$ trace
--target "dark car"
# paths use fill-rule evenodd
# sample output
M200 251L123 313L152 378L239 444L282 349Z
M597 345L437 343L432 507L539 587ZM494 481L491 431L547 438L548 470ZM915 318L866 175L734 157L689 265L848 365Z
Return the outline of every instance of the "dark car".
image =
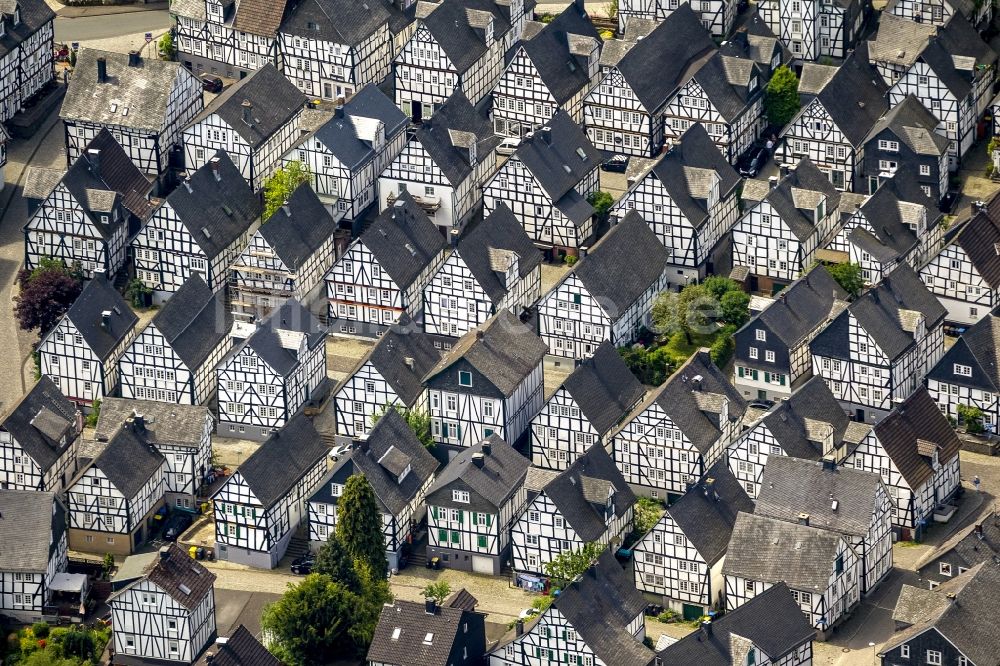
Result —
M745 153L743 157L740 161L738 170L741 176L752 178L757 176L766 164L770 156L769 150L764 146L755 146Z
M164 526L163 538L169 541L176 541L179 536L192 524L193 519L190 514L183 512L175 512L167 521Z
M601 169L610 172L625 173L629 163L629 156L619 154L615 154L606 160L601 164Z
M309 575L315 563L315 558L311 555L306 556L302 556L294 559L291 565L291 573L299 575Z
M222 79L216 76L208 74L202 74L200 78L201 80L203 90L212 93L220 93L224 87L224 83Z

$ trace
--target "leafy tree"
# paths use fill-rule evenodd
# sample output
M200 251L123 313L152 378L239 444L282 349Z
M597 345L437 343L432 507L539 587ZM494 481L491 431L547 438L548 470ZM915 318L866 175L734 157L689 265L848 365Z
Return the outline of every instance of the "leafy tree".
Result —
M608 214L614 203L614 199L612 195L603 191L596 191L587 196L587 201L594 207L596 216L602 220L606 219Z
M38 267L30 271L23 269L16 278L21 291L15 300L14 313L21 330L31 330L38 329L42 338L52 330L82 291L83 281L77 265L71 270L61 261L49 258L41 260Z
M385 413L389 409L395 409L404 419L417 436L421 443L427 448L433 448L435 445L431 428L431 419L429 413L418 409L407 408L397 403L393 404L387 404L371 416L371 424L374 426Z
M360 584L360 589L354 622L349 632L358 648L360 655L365 654L371 642L383 605L392 602L393 598L389 585L384 573L385 569L373 569L360 560L354 563Z
M85 417L85 425L92 428L97 426L101 410L102 401L97 399L92 403L91 410ZM104 565L110 570L114 565L114 557L109 553L105 554ZM110 556L110 566L108 559Z
M750 317L749 304L750 306L750 295L740 290L734 290L724 293L720 300L720 312L722 321L737 328L746 323Z
M278 600L264 609L261 622L262 629L273 638L271 649L285 663L307 666L329 663L333 655L359 654L359 648L350 634L365 601L328 576L312 573L297 584L290 584L287 592Z
M388 565L385 555L385 546L382 528L382 520L375 495L368 480L362 475L355 474L348 478L338 504L338 517L336 525L336 535L352 559L361 562L373 571L382 574L387 570Z
M328 576L336 582L343 584L349 590L356 592L360 590L360 582L354 566L354 562L341 541L336 534L331 534L328 539L319 550L312 571L316 573Z
M709 351L712 362L721 369L727 364L735 350L735 342L733 334L737 328L731 324L723 327L711 345Z
M835 281L852 297L856 297L861 291L864 285L861 266L856 263L842 263L826 266L827 270Z
M437 581L426 586L422 591L423 597L433 599L440 605L451 593L450 585L445 581Z
M88 660L93 658L96 648L94 639L87 631L70 631L63 636L61 640L62 651L65 656Z
M704 333L711 332L717 313L718 304L704 284L690 284L682 289L680 293L670 292L662 292L654 303L652 310L652 319L657 332L664 335L679 331L683 333L688 345L692 345L694 332Z
M616 19L618 15L619 7L619 0L610 0L604 7L604 11L606 16L610 19Z
M784 127L798 111L800 107L798 91L799 80L793 71L786 65L781 65L775 71L766 87L764 101L764 110L769 122L776 127Z
M125 296L135 308L142 308L147 306L147 298L152 295L153 290L146 285L142 280L135 278L128 282L125 292Z
M665 346L652 349L637 345L636 346L619 348L618 351L624 362L641 383L651 386L658 386L666 380L676 367Z
M971 434L979 434L984 432L983 421L983 412L979 407L960 404L957 407L958 420L960 424L964 425L967 432Z
M308 166L294 159L278 169L264 184L264 207L263 220L268 220L288 199L301 183L311 182L312 174Z
M634 530L639 536L644 535L650 531L664 514L664 506L661 502L648 497L639 497L634 508Z
M720 275L712 275L705 278L701 283L711 294L716 299L721 300L725 294L734 291L742 291L742 287L736 282L730 278Z
M588 542L579 549L572 551L564 551L544 565L545 574L560 587L564 587L588 569L604 550L606 546L593 542Z
M171 31L167 31L160 39L158 43L158 47L162 58L166 60L172 60L175 55L174 40Z

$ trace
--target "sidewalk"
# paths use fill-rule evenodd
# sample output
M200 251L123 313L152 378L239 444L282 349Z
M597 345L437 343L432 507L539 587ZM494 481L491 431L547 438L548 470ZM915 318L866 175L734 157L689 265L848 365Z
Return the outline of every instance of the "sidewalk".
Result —
M47 4L54 10L59 18L75 18L101 16L150 11L157 11L168 10L169 2L159 2L144 4L87 6L70 6L64 5L55 0L47 0Z

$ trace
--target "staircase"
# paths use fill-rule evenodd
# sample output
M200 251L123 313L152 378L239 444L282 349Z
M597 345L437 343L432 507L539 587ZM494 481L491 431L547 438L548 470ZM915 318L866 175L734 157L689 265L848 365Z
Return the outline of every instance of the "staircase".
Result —
M303 535L302 531L300 530L292 537L286 550L285 557L297 558L309 554L309 546L308 535Z

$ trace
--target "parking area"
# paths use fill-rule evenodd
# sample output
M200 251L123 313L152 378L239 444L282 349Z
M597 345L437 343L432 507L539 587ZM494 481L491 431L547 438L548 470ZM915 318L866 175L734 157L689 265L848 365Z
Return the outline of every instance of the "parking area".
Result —
M261 627L261 617L264 607L280 598L280 594L247 591L222 588L217 585L215 592L217 632L221 636L228 636L242 623L253 635L259 635Z

